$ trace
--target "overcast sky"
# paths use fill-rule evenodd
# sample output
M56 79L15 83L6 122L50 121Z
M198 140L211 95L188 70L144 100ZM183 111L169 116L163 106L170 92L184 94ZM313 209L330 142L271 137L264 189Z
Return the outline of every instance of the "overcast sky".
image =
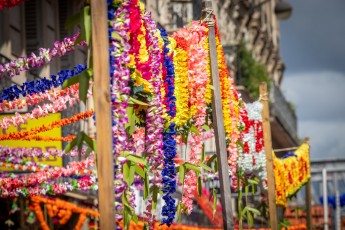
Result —
M312 159L316 159L345 158L345 11L345 0L284 0L289 2L293 7L293 14L289 19L280 23L281 36L280 40L281 51L281 55L286 65L286 70L282 85L283 92L288 100L293 102L297 108L298 124L299 136L302 138L308 136L311 138L311 153Z

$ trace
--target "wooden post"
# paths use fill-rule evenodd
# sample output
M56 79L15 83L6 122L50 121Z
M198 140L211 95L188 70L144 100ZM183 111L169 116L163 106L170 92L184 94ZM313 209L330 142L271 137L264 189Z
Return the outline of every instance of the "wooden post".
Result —
M270 124L269 103L269 99L267 89L267 84L263 81L260 85L260 94L261 102L263 106L262 116L263 122L264 144L266 156L266 168L267 172L268 190L269 211L270 213L270 226L272 230L277 230L278 226L277 219L276 203L275 184L274 173L272 153L273 153L272 148L271 133Z
M217 55L215 33L214 22L212 10L212 1L208 0L203 0L203 11L210 15L206 15L207 19L205 20L208 25L209 31L208 30L209 41L210 59L211 65L212 83L214 88L213 92L212 101L212 113L214 125L215 136L217 157L219 168L219 178L221 194L221 198L223 221L223 228L229 230L234 228L231 198L230 182L229 175L229 171L226 148L225 136L223 115L222 111L221 92L219 78L218 62Z
M306 184L306 216L307 228L308 230L312 229L312 221L311 208L312 210L311 203L311 180L310 178ZM309 138L305 138L304 142L308 144L309 144ZM309 162L310 160L310 146L309 148Z
M94 100L96 119L97 162L98 185L99 189L98 196L100 219L100 228L106 230L113 230L116 226L115 222L114 201L114 174L112 148L112 130L111 109L110 90L109 53L108 49L109 45L108 34L107 4L106 0L91 0L92 28L92 46L93 58L94 80Z

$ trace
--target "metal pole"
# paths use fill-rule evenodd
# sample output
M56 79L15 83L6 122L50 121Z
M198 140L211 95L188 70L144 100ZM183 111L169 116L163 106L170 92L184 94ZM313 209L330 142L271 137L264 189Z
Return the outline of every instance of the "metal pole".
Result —
M212 82L214 88L213 92L212 101L212 112L214 127L216 146L217 157L219 168L219 178L221 193L221 197L223 220L223 228L229 230L234 228L232 207L231 200L231 195L229 173L229 169L228 165L226 147L224 125L223 114L222 112L221 93L219 78L218 61L217 56L216 43L213 13L212 8L212 1L208 0L203 0L203 11L209 14L206 22L208 26L209 45L211 66Z
M338 182L338 176L336 172L333 177L335 190L336 206L335 218L335 222L336 230L340 230L341 228L341 213L340 200L340 196Z
M327 188L327 172L326 168L323 168L322 172L323 180L323 200L324 218L324 230L328 230L329 229L328 222L328 205Z
M96 119L96 124L97 130L96 134L97 154L97 164L98 184L99 190L98 194L100 218L100 228L103 230L113 230L116 226L115 221L114 198L114 171L112 149L112 128L109 79L110 75L109 70L109 53L108 49L109 45L108 35L107 0L91 0L92 28L92 44L93 58L94 80L94 100Z

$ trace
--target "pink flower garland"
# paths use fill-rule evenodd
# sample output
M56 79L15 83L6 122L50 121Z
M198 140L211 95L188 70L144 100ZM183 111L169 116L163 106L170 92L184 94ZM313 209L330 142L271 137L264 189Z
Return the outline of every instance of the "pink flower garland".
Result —
M4 101L0 103L0 112L2 112L15 109L21 109L25 107L26 106L31 106L35 105L44 101L48 101L53 102L63 95L67 95L71 94L71 96L79 98L78 94L79 92L79 84L77 84L70 86L70 87L60 91L56 91L55 89L38 94L28 95L23 99L18 99L14 101Z
M0 10L2 10L6 8L11 8L16 6L25 1L26 0L0 0Z
M31 113L27 113L22 115L16 111L15 116L9 117L4 117L0 122L0 128L3 130L7 130L12 123L16 127L27 122L28 119L36 119L47 116L50 113L54 113L62 111L72 106L77 102L80 102L79 95L79 90L73 90L71 95L66 95L60 96L53 100L51 104L43 104L41 107L40 105L33 109ZM87 96L88 98L92 96L92 84L90 80L90 87ZM37 95L45 98L48 96L50 96L45 93ZM42 101L40 99L36 101Z
M51 182L45 182L41 184L36 185L32 187L24 187L13 189L9 189L1 188L1 192L0 197L2 198L13 197L17 197L23 195L26 197L36 195L46 195L47 193L60 194L66 193L67 191L82 190L98 190L96 177L92 176L85 176L77 180L72 180L72 182L63 182L59 183Z
M53 149L49 149L46 151L44 151L40 148L26 148L16 147L18 148L0 146L0 158L15 157L19 159L22 158L32 158L36 157L40 159L48 159L52 156L53 157L62 157L64 156L75 157L79 155L77 147L76 147L72 149L67 153L64 152L64 150ZM81 156L85 156L86 148L82 148L81 152ZM90 155L94 155L94 152L91 152Z
M47 168L47 172L46 170L39 172L13 178L0 178L0 186L1 190L5 189L8 190L12 189L14 190L19 187L26 187L42 183L49 180L56 179L62 177L66 177L74 175L78 175L89 174L93 172L85 169L94 166L94 161L93 157L90 157L80 162L72 162L65 168L60 168L56 167L52 169Z
M199 163L200 159L198 159L202 151L203 141L203 135L204 131L202 127L205 123L206 113L206 100L205 96L207 84L209 80L209 76L207 71L208 63L207 65L208 52L205 47L207 36L207 28L195 21L191 25L180 30L174 34L175 37L179 37L184 40L187 44L179 44L186 47L189 56L188 59L188 74L189 102L191 114L194 121L194 124L198 130L198 134L192 132L189 141L191 149L189 162L193 164ZM186 174L184 184L182 202L188 209L188 214L191 214L194 194L197 188L197 180L196 173L191 170ZM180 39L177 39L178 42Z
M75 50L75 43L80 33L76 33L73 37L69 38L67 37L61 42L57 41L53 42L54 48L50 50L49 48L40 48L38 56L33 53L31 53L29 57L22 57L12 61L3 65L0 64L0 77L3 77L7 75L11 77L18 75L23 71L29 70L31 68L39 67L43 65L52 61L54 57L58 56L62 56L70 52ZM86 44L84 40L83 42L79 43L80 46L85 46Z

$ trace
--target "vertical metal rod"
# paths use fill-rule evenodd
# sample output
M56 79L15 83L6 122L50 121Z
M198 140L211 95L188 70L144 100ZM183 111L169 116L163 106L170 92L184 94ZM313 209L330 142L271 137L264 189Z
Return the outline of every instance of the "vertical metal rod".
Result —
M306 216L307 228L308 230L312 229L312 218L311 209L312 211L311 201L312 197L311 192L311 178L309 178L308 182L306 184ZM305 138L304 142L308 144L309 144L309 138ZM309 148L309 154L308 152L309 157L308 157L310 162L310 145ZM310 167L309 170L310 172Z
M223 115L222 111L221 94L220 84L219 79L219 75L217 54L215 32L213 15L212 10L212 1L208 0L203 0L203 8L205 12L209 12L211 15L207 21L209 32L208 30L209 41L210 59L211 65L212 83L214 88L213 92L212 103L212 113L214 125L216 146L217 157L219 168L219 178L221 193L222 212L223 218L223 228L229 230L234 228L232 207L231 200L231 193L230 186L229 171L226 148L224 125Z
M116 226L115 221L114 198L114 173L112 149L112 128L109 79L110 75L109 70L109 50L107 8L107 0L91 0L92 28L92 42L94 78L94 100L96 119L96 124L97 130L96 134L97 152L97 164L98 184L99 190L98 194L100 218L100 228L106 230L114 230Z
M323 184L323 200L324 218L324 230L328 230L329 229L328 222L328 205L327 188L327 172L326 168L323 168L322 172Z
M267 89L267 85L265 82L261 82L259 87L260 93L261 102L263 106L262 114L264 139L264 145L266 157L267 183L268 181L268 199L269 203L270 221L270 226L272 230L277 230L278 228L277 215L276 200L275 183L273 163L273 159L272 154L274 154L272 150L271 130L270 125L269 102L269 98Z
M338 182L338 174L336 173L334 173L333 176L335 191L336 205L335 220L335 224L336 230L340 230L341 228L341 213L340 200L340 196Z

